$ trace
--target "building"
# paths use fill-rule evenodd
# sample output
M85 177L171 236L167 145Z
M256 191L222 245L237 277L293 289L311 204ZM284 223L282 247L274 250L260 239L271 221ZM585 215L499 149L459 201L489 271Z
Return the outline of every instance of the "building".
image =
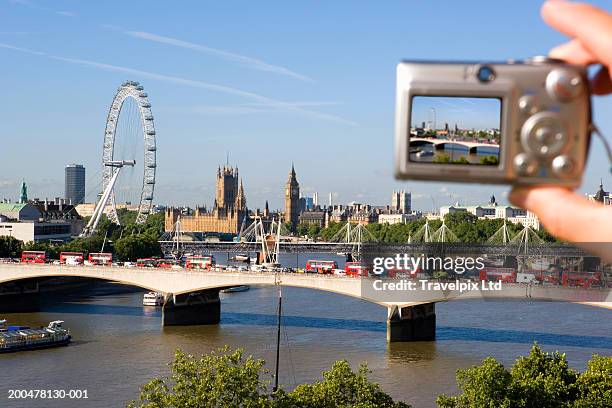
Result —
M36 206L30 203L0 203L0 236L11 236L24 242L39 241L68 241L71 237L71 223L60 220L53 222L48 222L44 220Z
M410 221L414 221L422 217L421 213L416 211L411 213L388 213L390 214L384 213L378 215L378 222L382 224L384 223L389 224L393 224L406 223Z
M38 221L41 217L40 213L35 206L29 203L11 203L5 202L0 204L0 216L4 217L4 219L8 219L16 221Z
M290 223L292 231L294 231L299 221L300 207L299 190L299 186L293 164L287 181L285 185L285 208L284 219L286 223Z
M403 191L393 191L392 195L391 206L391 211L399 213L407 214L411 212L411 193Z
M316 225L322 228L326 225L327 212L319 209L311 210L302 212L299 217L299 223L301 224Z
M300 200L299 204L300 212L311 210L314 208L313 198L309 197L301 197Z
M314 192L313 195L312 199L313 201L313 207L318 207L319 205L319 199L318 192Z
M182 232L231 234L236 236L241 229L243 223L249 220L242 180L239 182L238 169L230 166L218 167L216 179L216 195L212 210L198 207L194 211L171 207L167 208L165 212L165 229L168 233L173 230L175 224L180 217Z
M68 203L73 205L80 204L85 202L85 167L79 164L70 164L65 167L65 194L64 196Z
M540 222L536 215L521 208L508 205L498 205L494 196L491 196L490 203L483 205L463 206L458 203L454 205L440 207L439 218L443 218L448 214L459 212L467 212L481 219L504 219L510 222L530 227L534 229L540 229Z
M358 224L369 225L367 224L375 223L379 221L379 214L375 211L370 208L362 208L362 209L352 213L350 215L348 218L349 223Z
M42 201L36 198L30 202L38 211L40 214L40 219L45 222L54 223L66 223L70 224L71 228L70 232L72 236L78 236L82 231L84 227L84 221L77 211L75 205L67 203L67 200L57 197L53 200L46 200Z
M612 205L612 197L610 194L610 192L604 191L603 186L603 182L600 182L599 189L592 195L588 195L588 199L592 201L598 202L604 205Z

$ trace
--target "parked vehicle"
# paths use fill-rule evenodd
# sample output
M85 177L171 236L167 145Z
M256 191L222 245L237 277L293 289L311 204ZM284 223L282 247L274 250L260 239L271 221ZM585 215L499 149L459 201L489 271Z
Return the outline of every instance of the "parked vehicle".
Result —
M346 262L344 272L345 270L346 275L351 276L368 276L368 271L367 267L360 262Z
M337 261L319 260L308 260L306 263L306 272L309 273L332 274L333 269L338 269Z
M110 266L112 265L112 257L113 257L112 253L90 253L88 257L88 260L91 265L95 265Z
M59 260L61 264L72 265L79 265L83 264L85 258L83 253L81 252L61 252L60 255L60 260Z
M215 261L214 256L210 255L205 256L193 256L187 257L185 265L186 269L204 269L209 270L215 265Z
M46 251L24 251L22 252L21 261L22 263L43 264L47 262L47 256Z

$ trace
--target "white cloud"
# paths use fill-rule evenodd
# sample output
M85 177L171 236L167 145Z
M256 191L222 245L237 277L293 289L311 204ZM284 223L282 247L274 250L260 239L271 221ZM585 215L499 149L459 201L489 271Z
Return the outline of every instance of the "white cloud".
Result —
M137 38L163 44L192 50L217 56L224 59L240 64L253 69L291 77L304 81L314 82L311 78L295 72L281 66L270 64L260 60L231 52L194 43L174 38L158 35L153 33L138 31L125 31L124 34Z
M67 17L77 17L77 13L70 11L57 11L56 13L59 15Z
M333 115L309 110L296 106L291 103L275 100L259 94L227 86L202 81L155 73L121 66L83 59L71 58L53 55L38 51L19 47L4 43L0 43L0 48L4 48L31 54L42 56L72 64L86 66L113 72L119 72L129 74L141 78L148 78L165 82L222 93L229 94L251 100L268 106L277 108L311 117L352 126L357 126L355 122Z
M236 115L253 114L267 112L268 110L249 107L243 106L219 106L201 105L199 106L192 107L188 109L188 110L196 114L211 115Z

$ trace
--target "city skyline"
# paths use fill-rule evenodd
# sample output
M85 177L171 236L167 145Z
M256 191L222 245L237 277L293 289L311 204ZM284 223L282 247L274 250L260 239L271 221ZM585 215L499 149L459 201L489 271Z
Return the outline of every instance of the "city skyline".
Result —
M443 97L415 96L412 101L411 128L415 128L420 127L423 123L427 124L432 121L431 109L434 109L435 115L435 130L444 129L446 123L451 130L457 125L458 129L472 129L479 130L500 129L501 102L498 98L448 97Z
M335 202L360 201L384 205L389 191L400 189L411 191L415 208L425 209L448 201L485 201L492 192L504 202L509 187L394 181L392 167L394 68L402 58L451 59L506 59L543 54L565 39L541 22L537 3L524 1L498 7L505 20L490 19L478 6L467 8L451 3L439 8L417 3L390 2L384 7L368 4L347 8L345 3L279 6L266 11L246 2L239 13L234 6L212 3L186 3L170 9L153 4L145 8L119 2L107 4L33 1L5 1L1 6L7 17L0 38L0 52L4 59L0 72L5 79L1 134L7 150L21 152L5 156L0 164L0 197L15 198L22 179L28 182L31 197L55 197L64 194L64 166L75 161L87 167L87 190L99 183L102 140L106 115L116 88L126 79L141 81L149 93L158 133L158 175L155 204L210 204L215 181L211 175L229 150L231 163L240 166L250 207L262 209L267 199L273 208L282 208L286 170L294 161L304 195L333 193ZM602 176L610 184L606 157L598 141L594 141L581 192L590 192ZM596 122L604 134L612 134L612 119L603 113L612 111L610 98L595 98L593 109ZM443 27L424 37L421 32L433 18ZM516 30L513 21L519 21L530 30ZM405 24L406 16L412 16L411 24ZM419 41L396 41L416 37ZM272 160L276 170L268 170ZM170 21L182 21L180 27Z

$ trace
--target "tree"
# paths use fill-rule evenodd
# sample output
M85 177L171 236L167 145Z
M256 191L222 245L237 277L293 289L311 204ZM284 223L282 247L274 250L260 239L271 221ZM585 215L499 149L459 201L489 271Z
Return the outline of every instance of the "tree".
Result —
M177 350L171 366L172 374L169 378L157 378L150 381L141 388L140 403L132 402L129 407L153 408L166 407L272 407L271 395L267 391L269 381L265 381L260 378L261 374L267 373L263 370L264 360L256 360L250 356L245 359L243 351L239 349L232 351L227 347L197 358Z
M612 407L612 357L605 357L594 355L592 359L588 362L587 370L580 375L576 383L577 398L574 405L577 408L585 408Z
M365 365L361 365L357 372L353 372L347 361L337 361L329 371L323 372L323 379L312 384L303 384L288 393L281 388L276 391L270 391L271 374L264 367L264 360L245 357L242 349L232 350L226 347L197 358L177 350L171 367L172 373L169 377L153 379L141 388L140 402L133 401L129 404L130 408L151 408L172 407L177 408L200 407L237 407L319 408L346 407L375 408L410 408L406 403L396 402L375 383L368 379L369 371Z
M323 380L310 384L299 385L287 396L290 403L284 406L312 408L358 407L369 408L385 407L410 408L408 404L401 402L394 402L392 398L382 390L377 383L372 382L367 378L370 371L365 364L360 365L357 372L353 372L347 360L335 361L331 369L323 373Z
M451 161L450 155L443 153L437 156L433 159L433 163L450 163Z
M480 158L480 164L487 165L495 165L499 164L499 160L497 156L492 155L488 155Z
M449 408L538 407L546 408L561 407L590 408L612 406L612 357L593 356L585 372L581 374L577 373L569 367L565 355L557 352L549 353L545 352L536 344L532 348L528 356L519 358L509 371L493 358L486 358L481 365L457 372L457 384L462 393L451 397L444 395L439 396L436 402L440 408Z
M134 261L140 258L147 258L162 255L161 246L155 237L145 234L138 235L131 235L125 236L117 240L114 244L114 251L120 261Z
M316 224L310 224L308 227L307 231L307 235L312 238L314 238L318 236L321 230L320 226Z
M0 236L0 257L4 257L15 258L20 257L23 247L23 242L14 237L10 236Z
M452 161L452 164L469 164L469 161L463 156L462 155L459 159Z
M308 232L308 224L302 223L301 223L297 225L296 232L298 236L305 236Z

